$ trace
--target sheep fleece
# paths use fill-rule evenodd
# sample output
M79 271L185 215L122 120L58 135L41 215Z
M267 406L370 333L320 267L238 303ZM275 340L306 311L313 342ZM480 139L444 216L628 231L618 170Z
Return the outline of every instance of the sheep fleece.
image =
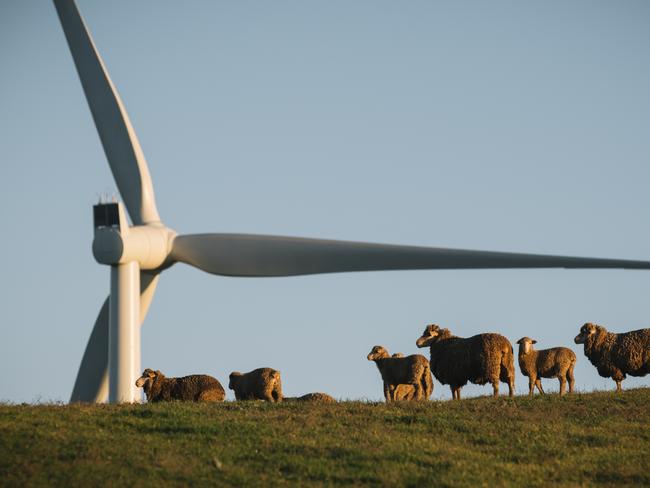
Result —
M237 400L253 400L257 399L280 403L283 399L280 372L271 368L259 368L244 374L236 372L231 373L230 378L229 388L234 390L235 396Z
M584 345L584 353L590 361L597 369L600 376L605 377L610 377L616 380L623 380L628 373L633 376L644 376L650 372L650 329L641 329L625 333L618 334L609 332L602 326L596 326L596 333L586 338Z
M451 335L438 341L430 346L430 364L433 375L443 384L448 384L454 386L463 386L470 382L481 385L501 380L507 382L509 374L514 379L514 356L512 346L504 336L494 333L484 333L467 338L462 338ZM506 366L502 372L502 364Z
M207 375L192 375L176 378L168 378L159 373L154 379L149 391L145 391L148 402L170 401L174 400L193 401L205 400L210 401L223 401L225 397L225 391L217 379Z

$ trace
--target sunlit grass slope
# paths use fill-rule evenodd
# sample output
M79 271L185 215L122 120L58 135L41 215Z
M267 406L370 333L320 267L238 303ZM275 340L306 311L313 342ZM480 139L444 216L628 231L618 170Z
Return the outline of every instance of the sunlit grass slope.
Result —
M468 400L391 405L351 402L328 405L287 403L278 405L259 403L190 404L186 403L114 406L0 405L0 484L7 486L57 485L62 486L205 486L330 485L335 484L425 486L558 486L650 485L650 388L617 393L609 392L578 394L561 399L556 395L492 399L483 397Z

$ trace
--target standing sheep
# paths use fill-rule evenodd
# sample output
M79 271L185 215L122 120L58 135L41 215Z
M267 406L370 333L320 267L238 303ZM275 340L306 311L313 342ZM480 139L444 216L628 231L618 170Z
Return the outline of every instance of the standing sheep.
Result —
M499 380L509 385L509 395L514 396L514 384L515 374L513 349L508 339L498 334L492 333L485 333L466 338L454 337L448 329L441 329L438 325L432 324L426 327L421 337L417 339L416 344L418 348L430 347L430 365L432 374L443 384L450 384L453 399L460 399L460 390L468 381L480 385L491 383L493 387L493 395L497 398L499 391Z
M229 379L229 389L233 390L237 400L253 400L255 399L266 400L270 402L281 402L283 399L280 372L270 368L259 368L247 373L231 372Z
M572 393L574 388L574 376L573 372L576 361L576 355L572 350L565 347L557 347L538 351L533 349L532 345L537 343L537 341L528 337L524 337L517 341L519 345L518 360L522 374L529 377L529 395L533 396L534 388L536 385L540 393L544 394L541 384L541 378L546 378L557 377L560 383L560 395L564 394L566 382L568 381L569 387L569 393Z
M178 400L191 401L223 401L225 397L225 392L218 380L208 375L193 375L177 378L167 378L160 371L147 368L143 372L140 378L136 379L135 386L143 388L148 402L154 402Z
M611 377L616 383L618 392L622 391L621 382L626 378L626 374L633 376L644 376L650 372L650 329L646 328L619 334L608 332L605 327L590 323L586 323L581 327L580 332L574 339L575 344L584 344L584 354L597 369L600 376L605 377Z
M417 400L426 399L432 394L433 386L429 365L425 357L420 355L412 355L402 358L391 357L387 350L381 346L374 346L366 358L370 361L374 361L382 377L384 388L384 395L387 402L397 401L395 393L399 385L411 385L414 390L413 399Z

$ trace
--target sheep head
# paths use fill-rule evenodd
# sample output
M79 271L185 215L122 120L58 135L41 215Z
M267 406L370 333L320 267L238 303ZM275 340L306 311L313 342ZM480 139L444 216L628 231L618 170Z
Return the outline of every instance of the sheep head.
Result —
M582 344L586 342L587 338L594 335L600 330L605 330L604 328L595 324L591 323L586 323L580 328L580 333L574 339L575 344Z
M228 388L232 390L234 390L240 378L243 376L241 372L235 371L236 372L231 372L229 376L229 383Z
M441 335L442 330L437 324L431 324L426 326L420 338L417 339L416 344L417 348L423 348L429 346L438 340Z
M389 353L384 347L380 346L374 346L369 354L368 353L367 359L370 361L374 361L376 360L390 357Z
M143 387L145 392L145 393L149 391L154 382L158 378L164 378L164 375L160 371L156 370L156 371L146 368L143 372L141 376L137 379L135 383L136 387Z
M517 341L518 342L516 343L520 345L520 351L521 351L525 354L526 354L532 350L532 345L537 343L537 341L528 337L522 337L522 338Z

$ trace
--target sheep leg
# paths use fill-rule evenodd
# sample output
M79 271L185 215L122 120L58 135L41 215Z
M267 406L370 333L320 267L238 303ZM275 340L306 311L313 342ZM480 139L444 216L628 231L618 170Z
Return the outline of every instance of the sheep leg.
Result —
M535 377L531 375L530 377L529 375L529 396L533 396L534 394L534 390L536 382L536 381Z
M622 392L622 388L621 383L622 380L615 380L617 387L616 391L618 392Z
M560 393L559 391L560 396L564 395L565 391L566 383L566 379L564 375L560 375L558 378L560 383Z
M421 386L422 390L422 398L419 399L425 400L427 399L429 395L428 388L426 381L426 376L423 374L421 377L419 382Z
M413 388L414 388L413 399L418 400L422 400L424 397L424 392L420 383L418 382L417 382L412 384Z
M499 395L499 381L497 378L497 380L492 382L493 390L493 397L498 397Z
M384 391L385 401L388 403L392 401L394 401L394 391L395 389L390 387L392 386L385 382L384 383Z
M574 383L575 381L573 371L573 364L569 369L566 374L566 377L568 381L569 387L569 393L573 393L574 387Z
M425 395L425 399L427 399L431 396L434 387L430 371L425 372L425 380L426 386Z
M545 394L545 393L542 387L541 380L540 378L537 378L535 383L538 389L538 390L541 394Z
M261 399L269 402L274 403L276 402L275 393L275 385L271 384L267 384L262 386L263 390L262 389Z
M513 376L508 379L509 395L509 397L513 397L514 395L515 389L514 380L514 376Z

